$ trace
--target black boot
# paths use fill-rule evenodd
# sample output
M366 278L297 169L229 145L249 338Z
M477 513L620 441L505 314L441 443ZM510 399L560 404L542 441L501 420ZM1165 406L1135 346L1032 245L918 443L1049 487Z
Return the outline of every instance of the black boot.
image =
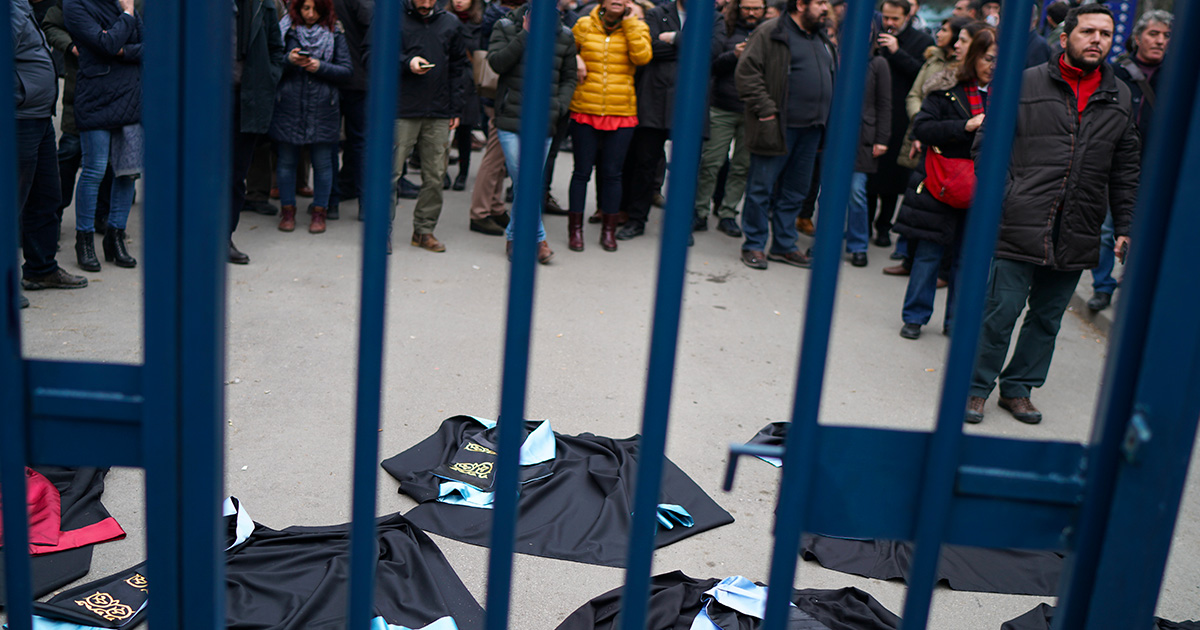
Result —
M101 265L96 256L94 245L94 232L88 231L76 231L76 240L75 249L77 256L78 265L83 271L97 272L101 270Z
M115 266L126 268L135 268L138 262L127 251L125 240L125 229L110 228L106 233L102 242L104 257L106 262L114 262Z

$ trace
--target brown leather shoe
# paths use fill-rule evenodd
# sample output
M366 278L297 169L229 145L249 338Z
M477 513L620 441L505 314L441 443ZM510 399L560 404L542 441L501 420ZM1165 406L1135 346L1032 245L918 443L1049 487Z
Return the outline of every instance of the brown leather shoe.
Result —
M414 231L411 241L411 245L425 249L432 252L444 252L446 249L442 243L436 239L433 234L419 234Z
M949 284L947 280L940 278L938 278L936 282L936 289L942 289L948 287Z
M1042 414L1032 403L1030 397L1024 397L1010 398L1000 397L998 403L1001 408L1010 412L1014 418L1023 423L1030 424L1037 424L1041 422L1042 418Z
M313 206L312 211L309 232L313 234L318 234L326 231L326 220L327 210L325 207Z
M607 214L603 216L603 223L600 238L600 244L603 249L610 252L616 251L618 247L616 237L617 224L619 219L618 215L612 214Z
M291 232L295 230L295 224L296 206L292 205L285 205L281 207L281 216L278 228L280 231Z
M568 214L568 246L571 251L584 251L583 223L583 212L572 212Z
M798 251L781 254L771 253L767 253L767 259L771 261L781 262L793 266L803 268L807 268L811 267L811 258Z
M896 276L906 276L910 275L910 270L906 268L901 264L890 267L883 268L881 272L885 275Z
M602 211L598 207L592 216L588 216L588 223L595 224L601 223L603 215Z
M812 220L808 218L798 218L796 222L796 226L799 231L807 236L811 236L815 235L815 226Z
M553 257L554 253L546 241L542 241L538 243L537 261L541 264L548 264Z
M747 266L753 269L763 270L767 269L768 264L764 253L760 251L744 250L741 253L741 261Z
M974 396L968 396L967 405L964 418L964 422L971 424L977 424L983 421L984 415L984 406L986 399L982 397Z

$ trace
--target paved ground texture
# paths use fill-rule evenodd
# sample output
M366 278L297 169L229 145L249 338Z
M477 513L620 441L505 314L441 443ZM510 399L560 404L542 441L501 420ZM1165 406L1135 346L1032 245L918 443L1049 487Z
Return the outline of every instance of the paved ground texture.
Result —
M245 213L235 242L254 259L249 266L229 266L226 456L226 492L240 498L253 517L270 527L343 523L348 519L362 224L354 220L358 205L350 202L325 235L277 232L274 218ZM728 444L745 441L769 421L789 418L809 272L773 263L767 272L747 269L738 261L739 242L715 231L698 234L690 259L667 454L736 518L737 522L658 551L655 572L677 569L698 578L737 575L767 580L778 470L760 462L745 461L733 492L720 491ZM411 201L400 209L389 279L384 416L379 459L396 454L432 433L444 418L460 413L496 417L508 268L501 239L468 232L468 192L448 192L437 234L449 251L432 254L406 244ZM625 437L639 432L662 212L656 209L646 235L609 254L597 247L598 226L587 225L585 253L567 251L565 217L546 218L556 258L539 271L527 415L552 420L556 431ZM930 430L932 426L948 341L940 333L941 306L919 341L898 337L905 280L883 276L887 251L872 247L869 268L843 267L821 416L822 423ZM33 306L21 314L27 356L136 363L142 358L142 273L106 265L83 291L29 293ZM989 401L986 421L968 432L1031 439L1086 440L1108 343L1101 332L1072 314L1066 315L1048 384L1034 395L1047 420L1036 428L1018 423ZM623 570L518 555L513 596L512 628L550 630L583 602L623 582ZM1200 619L1200 486L1192 474L1157 612L1170 620ZM131 534L125 541L99 546L91 578L125 568L144 557L143 473L118 468L110 475L105 501ZM1037 605L1043 598L951 592L937 589L931 629L993 628ZM856 585L900 613L903 585L858 578L801 563L797 586L829 588ZM434 537L476 598L483 602L486 585L486 549ZM396 492L397 483L380 470L378 489L379 514L408 510L414 503ZM61 263L78 274L71 247L73 213L67 210ZM563 155L554 192L564 200L571 161ZM134 254L142 252L139 206L130 229Z

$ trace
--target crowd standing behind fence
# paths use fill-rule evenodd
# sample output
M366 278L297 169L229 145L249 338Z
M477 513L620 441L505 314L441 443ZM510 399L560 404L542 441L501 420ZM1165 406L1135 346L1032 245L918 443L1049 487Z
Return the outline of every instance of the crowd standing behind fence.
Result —
M132 268L124 229L140 164L142 0L12 0L24 290L84 287L88 279L64 271L54 259L62 210L76 197L76 265L84 271L99 272L92 234L102 232L105 260ZM725 235L743 239L741 261L764 270L769 259L804 268L809 262L804 235L812 234L819 158L837 67L843 0L718 0L710 51L709 117L692 220L694 232L706 232L710 213ZM362 188L367 80L374 0L232 0L233 124L231 237L241 211L278 212L265 198L269 188L281 198L280 230L294 230L298 195L312 195L310 232L319 233ZM962 158L956 144L969 143L986 106L986 67L964 69L960 60L974 50L973 63L986 65L996 52L975 39L999 22L1000 2L959 0L933 39L910 0L882 0L876 12L871 77L846 229L846 251L853 266L868 265L866 241L889 248L893 214L900 207L896 264L883 273L909 277L901 335L914 340L928 319L936 289L952 282L963 213L948 213L924 186L930 149ZM688 0L603 0L587 3L558 0L560 25L547 142L545 212L568 215L568 249L582 252L587 186L595 169L600 244L606 252L644 233L651 206L659 204L681 32L688 27ZM433 253L447 248L433 233L444 207L443 189L466 190L472 150L485 142L471 132L486 130L486 148L470 195L470 231L512 239L504 181L517 171L523 51L528 27L524 0L402 0L402 56L396 61L401 91L396 107L394 173L396 200L414 198L412 245ZM1095 181L1122 201L1098 210L1089 198L1086 226L1053 224L1048 251L1073 243L1070 264L1052 255L1025 263L1070 272L1094 267L1093 311L1108 308L1118 281L1113 278L1114 259L1125 245L1138 172L1134 162L1095 168L1109 176ZM1133 143L1122 134L1120 146L1136 151L1138 134L1149 134L1157 79L1170 37L1172 14L1150 10L1135 25L1128 53L1079 77L1104 76L1099 94L1130 95ZM1081 11L1091 20L1112 16L1060 0L1032 17L1026 70L1058 76L1081 68L1067 46ZM570 140L574 161L567 212L560 208L549 187L556 156ZM1068 280L1061 279L1040 336L1052 345ZM65 76L60 139L49 125L59 97L57 75ZM1041 385L1035 377L1015 392L1000 375L1003 400L1028 399L1028 388ZM1055 97L1074 102L1081 80L1051 84ZM1003 227L997 261L1005 260L1021 240ZM1070 168L1071 156L1041 156L1049 170ZM553 255L543 227L539 231L539 260L546 264ZM458 176L446 175L452 137L457 150ZM302 146L312 158L313 189L307 189ZM1092 108L1081 109L1080 133L1091 132ZM230 240L229 262L251 262ZM403 175L420 165L420 192ZM960 118L965 127L948 136L937 131ZM1044 123L1049 111L1023 111L1022 115ZM1015 414L1028 420L1036 411L1030 403ZM1004 225L1011 225L1018 211L1006 205ZM1029 151L1017 146L1014 163ZM984 374L975 391L985 395Z

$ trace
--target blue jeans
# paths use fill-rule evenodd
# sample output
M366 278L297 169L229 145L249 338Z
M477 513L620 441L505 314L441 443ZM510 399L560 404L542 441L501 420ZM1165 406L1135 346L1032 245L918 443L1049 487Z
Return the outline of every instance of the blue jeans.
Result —
M57 213L60 197L59 173L55 145L55 134L51 118L38 119L16 119L17 194L15 200L20 211L22 252L24 256L23 275L26 279L39 277L54 272L58 267L55 258L58 241L59 223Z
M1118 285L1112 275L1116 261L1116 256L1113 250L1115 246L1115 240L1113 222L1111 211L1109 211L1101 227L1101 244L1098 264L1092 269L1093 285L1093 291L1097 293L1106 293L1112 296Z
M742 228L746 238L742 247L743 251L766 251L768 234L773 235L770 251L776 254L784 254L797 251L798 231L795 224L810 187L812 173L823 132L823 127L813 126L801 128L787 128L785 134L786 154L781 156L767 156L752 154L742 218ZM777 181L780 185L772 213L772 193Z
M76 231L94 232L94 218L100 186L108 166L111 135L109 130L93 130L80 132L83 162L76 193ZM125 229L135 191L134 176L123 176L113 178L108 224L112 228Z
M864 253L868 251L869 228L869 219L866 198L866 189L867 173L853 172L851 179L850 195L847 210L845 239L847 253Z
M336 149L336 143L313 143L310 147L311 162L314 174L313 179L314 196L313 205L317 207L328 208L333 174L333 164L331 154ZM295 206L296 172L301 146L278 141L278 153L276 179L280 195L280 204L286 206Z
M518 181L518 171L520 163L520 138L517 133L502 130L498 130L498 139L505 157L505 163L508 173L515 185ZM539 211L537 242L542 242L546 240L546 235L540 212ZM515 215L506 228L506 239L512 241L514 237ZM549 150L551 138L546 138L543 158ZM519 199L514 199L513 211L518 207Z
M948 286L944 328L949 330L952 324L955 292L955 275L957 271L957 255L945 246L929 240L919 239L908 241L911 246L912 263L902 311L902 321L906 324L926 325L932 316L937 287L937 282L943 257L948 253L952 256L951 275Z

